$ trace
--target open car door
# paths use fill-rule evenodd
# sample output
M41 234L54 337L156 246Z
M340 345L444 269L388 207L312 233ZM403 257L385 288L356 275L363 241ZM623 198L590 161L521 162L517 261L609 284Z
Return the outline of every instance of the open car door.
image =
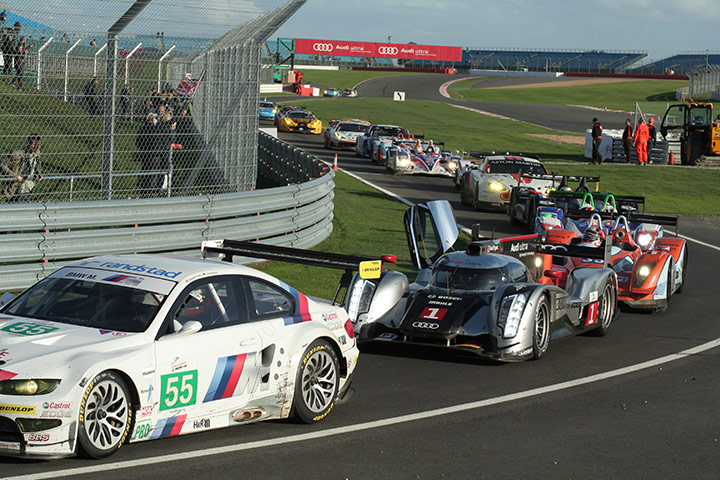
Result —
M443 254L453 246L458 237L458 230L452 207L447 200L437 200L411 206L406 212L404 220L410 254L414 265L421 270L429 267Z

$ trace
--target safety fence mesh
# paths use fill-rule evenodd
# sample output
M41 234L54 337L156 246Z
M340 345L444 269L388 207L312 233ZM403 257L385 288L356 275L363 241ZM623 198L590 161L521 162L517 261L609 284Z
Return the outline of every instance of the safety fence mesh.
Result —
M246 191L254 188L257 174L257 134L261 45L307 0L83 0L57 2L50 0L12 0L0 4L6 8L0 16L0 171L3 201L12 202L67 201L209 194Z

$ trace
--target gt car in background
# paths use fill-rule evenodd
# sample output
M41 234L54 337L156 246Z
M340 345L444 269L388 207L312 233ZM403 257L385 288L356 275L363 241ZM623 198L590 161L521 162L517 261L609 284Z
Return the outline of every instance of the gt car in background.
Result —
M356 89L351 88L347 88L342 91L342 96L345 97L357 97L358 95L358 93Z
M338 89L334 88L329 88L323 92L323 95L327 97L337 97L341 96L341 92Z
M618 300L631 308L651 311L667 308L671 295L682 292L687 273L688 246L685 240L676 236L672 237L664 237L662 224L677 226L677 217L647 214L630 214L628 219L623 214L616 218L604 220L600 213L594 212L589 216L589 224L581 234L576 230L551 229L546 232L544 241L564 249L566 245L575 245L598 248L603 242L612 242L610 266L617 272L618 286ZM559 262L548 272L547 277L556 280L555 284L562 287L566 284L567 275L575 268L593 266L594 262L591 258L575 258Z
M324 148L354 148L358 138L366 132L370 126L370 122L365 120L355 119L343 119L341 120L332 120L329 124L325 131L324 144Z
M109 456L124 444L291 416L310 424L324 419L348 389L359 356L351 323L345 310L334 302L323 303L309 298L283 282L256 269L216 260L145 254L89 258L61 268L0 308L0 455L51 458L79 453L96 458ZM304 263L347 269L347 284L358 264L356 258L268 246L280 252L276 260L293 256ZM238 242L214 241L203 244L205 254L255 256Z
M322 121L315 116L312 112L302 109L289 109L278 113L275 118L275 124L279 131L290 132L298 132L302 133L306 132L318 135L322 134Z
M380 143L385 142L391 143L394 138L405 139L410 138L410 133L403 126L375 124L370 126L365 134L358 137L356 142L355 153L357 156L376 159L377 157L377 151Z
M453 177L460 158L452 155L451 151L439 149L442 142L436 145L431 141L398 141L391 144L382 144L379 149L378 158L384 162L387 170L397 175L403 175L422 174Z
M479 164L470 166L460 177L460 195L462 203L472 205L475 210L486 209L506 209L510 201L512 186L521 184L542 192L547 192L554 185L553 180L547 178L548 172L538 159L530 157L503 155L486 156Z
M272 101L264 100L260 100L259 105L259 118L262 120L274 120L276 114L278 110L277 106Z
M593 248L567 247L556 252L538 244L539 235L471 242L465 251L446 253L457 239L458 231L449 201L441 200L413 206L406 212L405 223L411 257L415 266L421 269L414 283L410 283L406 275L393 271L383 271L379 279L362 279L356 275L350 286L347 309L359 342L389 342L420 345L466 352L501 361L516 361L538 358L545 353L551 339L583 332L605 335L616 316L617 281L615 272L610 268L599 265L571 270L565 289L554 285L544 274L552 265L553 255L576 255L605 261L608 255Z

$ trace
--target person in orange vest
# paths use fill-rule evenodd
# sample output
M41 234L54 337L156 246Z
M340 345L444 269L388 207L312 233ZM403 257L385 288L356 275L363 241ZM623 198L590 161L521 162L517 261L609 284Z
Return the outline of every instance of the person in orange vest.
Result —
M642 117L639 119L639 123L636 129L634 137L635 147L636 152L638 161L640 165L646 165L648 160L647 151L647 146L649 138L649 130L648 126L644 123L644 119Z
M625 124L626 125L622 135L623 146L626 159L626 161L628 164L631 160L630 153L633 141L633 128L630 119L626 119Z

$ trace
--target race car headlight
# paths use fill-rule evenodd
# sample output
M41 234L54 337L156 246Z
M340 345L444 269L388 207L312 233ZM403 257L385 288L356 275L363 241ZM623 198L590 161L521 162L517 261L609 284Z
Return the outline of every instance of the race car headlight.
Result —
M488 188L493 191L501 191L505 190L505 186L501 183L497 182L491 182L488 184Z
M376 286L373 282L359 278L352 286L348 303L347 309L350 320L355 322L360 314L368 312L373 297L375 292Z
M448 163L448 170L456 170L458 166L456 162L452 161L451 161L449 162Z
M527 302L527 297L523 294L515 294L504 298L501 306L500 315L501 322L504 321L503 336L505 338L512 338L517 335L525 306Z
M652 235L649 233L643 233L645 232L638 234L637 240L637 244L642 248L646 248L650 243L652 239Z
M290 119L289 118L285 118L284 121L285 124L288 125L296 125L296 123Z
M50 393L56 389L60 382L60 380L45 379L32 379L30 380L7 380L0 382L0 394L9 395L41 395Z
M398 166L403 167L403 168L407 167L411 164L411 160L409 158L405 157L400 157L402 158L398 158L398 163L397 161Z
M633 283L635 287L641 287L645 281L650 275L655 267L655 263L642 263L637 266Z

